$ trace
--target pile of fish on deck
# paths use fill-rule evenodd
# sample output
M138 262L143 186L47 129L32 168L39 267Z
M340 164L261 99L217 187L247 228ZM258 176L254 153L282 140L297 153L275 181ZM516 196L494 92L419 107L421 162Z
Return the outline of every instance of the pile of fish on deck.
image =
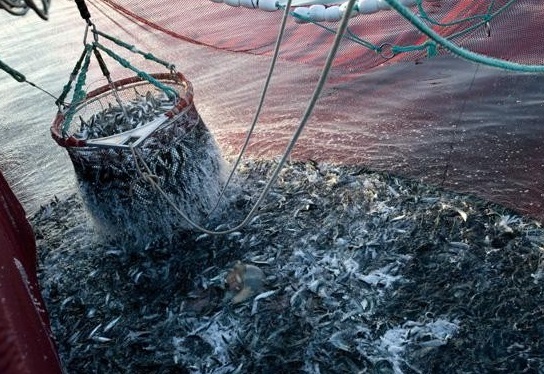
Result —
M45 206L32 220L38 239L41 283L62 359L69 372L148 373L225 373L298 372L315 373L542 372L544 368L544 291L544 232L541 225L491 203L357 167L306 163L289 164L258 214L246 228L226 236L215 237L198 233L182 233L170 244L152 243L142 252L96 241L77 196ZM247 161L239 173L236 186L229 193L229 205L217 229L233 225L246 214L263 185L273 162ZM227 281L235 269L235 279L245 287L244 268L237 262L261 269L264 278L251 297L233 300Z

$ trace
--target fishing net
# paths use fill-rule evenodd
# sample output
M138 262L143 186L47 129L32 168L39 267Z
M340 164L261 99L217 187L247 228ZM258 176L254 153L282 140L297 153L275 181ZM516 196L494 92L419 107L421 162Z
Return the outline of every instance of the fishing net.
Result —
M459 2L408 0L355 1L352 16L332 64L331 76L333 81L346 82L376 67L406 61L418 61L443 54L451 54L485 65L522 72L544 72L544 62L538 41L543 38L539 4L535 1L502 0L483 2ZM134 199L134 195L148 203L155 200L140 183L157 181L161 183L171 181L163 169L169 169L172 174L178 173L178 156L184 159L183 151L169 149L172 145L164 143L162 148L170 150L157 153L142 150L142 154L149 157L150 170L143 173L139 169L133 148L152 144L145 137L154 137L166 115L160 112L164 106L172 105L170 95L142 87L125 89L124 81L110 84L101 89L111 91L112 95L96 94L99 100L86 97L84 105L78 103L69 108L62 128L56 135L63 145L75 149L92 149L92 154L105 154L120 160L115 166L106 158L97 158L87 163L106 187L110 182L110 176L121 181L120 188L126 192L121 201ZM253 1L199 2L173 5L167 2L158 4L136 1L119 3L112 0L91 0L92 5L106 15L113 10L144 27L185 41L219 50L260 55L272 55L277 34L286 1ZM346 3L327 1L294 1L283 33L280 58L286 61L319 67L326 61L329 48L336 36L338 23L347 11ZM95 215L110 215L115 218L103 222L112 227L136 215L145 216L143 205L132 210L99 207L98 203L106 194L97 191L96 198L88 199L90 205L96 206ZM447 147L451 150L442 160L442 169L435 173L443 184L455 169L452 164L455 135L454 131ZM349 103L361 99L355 90L348 100L328 101L329 109L348 112L358 106ZM182 194L182 200L193 207L195 222L205 216L205 203L190 201L189 195ZM212 201L222 180L211 181L221 173L216 166L209 172L213 175L206 181L216 186L203 201ZM90 174L82 167L81 156L75 157L70 150L79 180ZM146 217L142 222L152 222L161 227L171 227L165 221ZM92 49L94 53L99 49L116 59L114 53L96 42ZM138 119L149 117L150 124L134 131ZM431 104L427 110L442 112L438 104ZM172 184L164 195L173 194L176 187ZM116 170L127 170L134 180ZM96 165L104 165L101 173L96 174ZM103 126L105 117L114 122ZM523 36L530 33L534 36L529 41ZM216 156L220 152L215 148L209 152ZM201 167L200 174L207 175L206 169ZM106 36L93 30L95 36ZM130 50L132 46L117 43ZM464 111L465 103L456 109ZM93 180L92 188L99 190ZM529 22L515 22L519 18ZM122 97L115 97L118 89ZM117 59L125 68L129 66ZM150 112L143 108L150 105ZM113 135L125 131L124 135Z
M71 238L81 220L77 198L45 207L36 220L45 236L42 242L45 263L53 264L42 276L55 311L55 322L63 352L72 371L141 372L266 372L272 369L317 373L358 372L403 373L436 372L544 372L541 337L544 330L542 302L543 234L541 225L479 199L387 174L367 173L365 158L353 166L324 164L307 159L341 150L345 161L366 148L356 132L368 115L383 142L379 152L388 155L398 128L378 119L387 110L409 123L422 144L438 132L433 129L463 127L438 148L446 149L447 158L401 159L429 177L432 162L439 165L444 180L450 178L457 154L452 149L465 141L464 132L483 120L478 114L497 111L503 121L517 96L488 101L482 109L462 97L460 106L443 105L457 96L441 94L440 82L414 82L398 68L374 81L356 78L376 67L450 53L481 64L517 71L542 72L542 12L537 1L359 1L333 64L332 79L340 82L321 97L332 119L316 109L315 117L324 130L339 136L316 140L306 161L288 166L255 217L243 230L219 237L193 232L166 246L159 243L135 254L121 247L74 245ZM173 233L185 224L167 202L173 199L196 219L204 217L219 193L221 163L217 149L186 95L189 85L172 72L165 76L116 81L83 96L59 115L52 134L69 151L87 204L107 229L146 239ZM269 59L249 55L271 55L284 1L248 1L161 3L146 1L92 1L118 28L161 45L170 56L188 56L186 43L173 43L165 34L200 45L185 63L201 57L195 68L216 91L208 97L222 117L241 119L258 86L250 66ZM282 122L296 106L306 69L320 70L335 34L337 18L346 9L330 1L318 8L298 0L288 22L279 58L287 62L276 78L290 88L265 103L284 109L268 113L267 124ZM238 199L231 199L225 226L247 215L275 161L242 163ZM266 282L250 283L245 274L235 273L255 298L238 306L229 304L223 280L230 278L224 264L238 257L262 269ZM522 165L532 162L524 174L542 173L541 130L531 133L532 157L517 157L516 141L493 142L492 152L509 142L511 146L503 164ZM412 91L432 92L411 102L395 93L396 81L407 81ZM145 126L153 127L176 106L181 97L180 120L146 133ZM470 156L483 155L493 163L504 161L473 141ZM464 180L472 183L479 170L466 157L456 164L467 167ZM257 146L261 148L278 141L269 125ZM540 85L529 101L535 113L541 113ZM109 5L139 25L129 25L103 5ZM151 124L130 129L133 118L145 118ZM542 177L532 187L526 180L519 184L542 193ZM405 156L416 135L401 142ZM454 83L469 89L475 77ZM344 123L354 119L360 122L345 131ZM229 71L221 61L240 63ZM386 159L386 169L393 169L396 160ZM488 123L472 138L481 139ZM231 133L237 121L225 120ZM358 87L373 82L375 91ZM157 183L166 194L151 189ZM88 279L80 284L65 280ZM519 190L503 192L515 196Z
M441 37L460 47L486 56L524 64L544 65L544 58L540 45L544 36L542 7L538 0L445 1L437 0L420 0L397 2L411 5L414 18L409 19L395 11L383 0L358 1L341 49L334 62L336 74L345 78L354 74L360 74L382 64L403 61L413 61L427 56L455 52L447 49L420 32L413 22L419 20ZM264 55L272 53L282 8L286 1L259 2L227 1L223 4L215 4L209 1L193 2L181 5L166 2L158 4L150 1L91 0L94 6L107 5L134 21L179 39L230 51ZM293 5L302 3L315 5L293 7L291 21L287 26L282 46L281 59L321 66L334 36L341 13L342 2L326 1L294 1ZM184 14L174 18L173 14Z
M195 108L191 83L180 73L170 72L125 78L100 87L86 94L84 99L59 112L51 129L53 138L66 149L71 159L79 184L82 196L100 231L106 238L121 241L137 248L159 239L171 239L176 231L190 227L183 215L198 222L206 217L217 201L223 181L222 158L215 141Z
M543 194L542 141L544 137L538 124L543 111L538 107L540 98L533 88L541 85L544 57L541 46L544 39L544 11L538 0L442 1L378 1L356 1L352 15L329 74L327 95L322 95L312 119L316 126L307 129L294 153L301 158L367 165L463 192L473 193L539 218L543 217ZM206 56L213 56L210 64L227 62L254 74L272 56L286 1L203 1L178 3L143 1L89 0L90 4L119 25L126 21L134 24L157 42L183 46L192 42L196 60L207 49ZM276 91L271 90L260 121L266 125L254 138L254 154L271 157L282 153L277 140L285 140L291 129L284 123L301 118L296 111L307 99L305 88L313 86L308 73L322 68L337 31L339 17L345 10L345 2L325 1L293 1L281 43L279 58L281 69L275 70ZM235 67L229 69L220 66L244 85L244 94L237 90L214 124L219 143L238 149L232 124L250 121L243 114L254 109L249 99L258 97L260 86L242 78ZM506 126L507 133L521 136L525 145L521 151L499 133ZM190 47L168 50L174 58L184 54ZM212 84L207 80L198 84L201 91ZM499 73L490 73L488 67L504 69ZM420 73L426 69L415 65L429 66L428 74ZM452 55L479 65L466 64ZM530 75L516 72L538 73Z

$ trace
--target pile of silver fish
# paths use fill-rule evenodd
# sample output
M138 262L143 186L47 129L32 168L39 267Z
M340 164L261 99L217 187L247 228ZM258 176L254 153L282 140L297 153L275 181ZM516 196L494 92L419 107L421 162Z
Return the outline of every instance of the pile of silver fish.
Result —
M93 218L96 229L110 239L117 238L122 245L128 244L145 248L147 242L166 237L171 237L179 230L188 230L193 227L176 211L180 210L195 222L203 221L215 206L224 183L226 165L217 143L199 115L195 107L191 106L186 110L164 121L159 118L160 126L133 150L139 154L135 158L131 149L108 147L68 147L67 151L71 159L78 182L79 191L88 211ZM145 178L141 173L141 169L150 174L150 178ZM158 107L150 104L149 108ZM146 99L148 103L154 100ZM221 211L221 204L217 210Z
M423 373L544 372L544 291L544 230L541 224L491 203L356 166L351 167L307 162L288 165L261 209L245 229L221 237L186 231L163 243L155 241L141 251L97 241L78 196L49 204L32 218L39 249L39 276L60 354L67 371L81 373L248 373L281 372L322 373ZM221 230L239 223L254 203L275 162L247 161L240 170L235 184L227 194L229 207L211 226ZM260 279L248 297L233 299L228 294L250 285L248 269Z
M107 107L96 113L86 120L79 116L80 124L79 131L74 134L76 138L84 140L101 138L117 134L143 126L172 108L175 102L175 98L170 98L163 91L158 91L154 95L150 90L145 94L141 94L135 89L135 98L121 104L108 102Z

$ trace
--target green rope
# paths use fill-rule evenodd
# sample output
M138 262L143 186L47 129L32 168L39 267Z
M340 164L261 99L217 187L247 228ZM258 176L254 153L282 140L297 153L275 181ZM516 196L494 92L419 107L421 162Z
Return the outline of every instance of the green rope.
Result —
M88 68L90 64L90 58L92 54L93 45L87 44L85 48L84 60L83 65L79 74L77 80L71 104L66 114L62 127L62 134L65 138L67 136L70 124L72 120L78 105L86 98L86 93L82 90L85 84Z
M492 12L492 8L495 2L496 1L492 1L488 8L488 12L486 14L467 18L455 22L447 23L440 23L435 21L428 17L420 17L437 26L449 26L464 22L475 19L481 19L481 21L475 24L449 36L448 39L452 40L462 36L468 34L477 29L485 25L495 17L499 15L512 5L516 0L510 0L509 2L500 8L496 12Z
M8 65L4 63L0 60L0 69L5 71L13 78L18 82L23 83L25 83L39 90L48 95L57 101L58 101L57 97L56 97L51 93L45 89L34 83L30 81L28 81L24 75L18 71L12 68Z
M0 60L0 69L4 70L6 72L13 77L16 81L21 82L21 83L26 82L26 79L24 75L11 67L4 63Z
M136 53L142 55L146 59L155 62L164 66L170 70L175 70L175 65L168 62L160 59L150 53L141 51L133 45L124 42L114 37L99 31L95 30L94 32L99 35L111 41L120 46L125 48L131 52Z
M56 105L59 106L63 103L66 97L71 89L73 81L76 79L79 72L81 68L82 63L85 57L91 50L92 46L90 45L86 45L72 72L69 80L67 84L65 85L61 94L56 102Z
M57 99L56 104L60 106L64 101L71 89L75 79L76 81L72 101L66 113L62 126L62 133L66 138L72 120L78 105L85 100L86 94L83 89L85 85L88 70L92 53L95 52L99 61L98 49L102 50L122 66L131 70L136 73L138 77L148 82L164 92L170 99L174 99L178 96L176 91L170 87L162 83L150 75L136 68L127 60L123 58L101 44L96 40L91 44L86 44L85 48L71 73L69 81L63 88L61 96ZM164 66L172 71L176 68L174 65L159 59L149 53L145 53L130 45L108 35L95 30L95 35L100 35L133 52L143 55L146 59L151 60ZM104 71L105 66L100 64L104 74L108 73ZM4 68L4 64L0 64L0 68ZM19 78L25 78L20 74ZM10 72L14 72L12 68Z
M177 98L177 94L175 90L163 84L159 81L154 78L150 75L138 69L131 65L129 61L123 58L104 46L97 42L94 42L93 45L107 53L111 57L115 60L122 66L131 70L137 74L137 76L147 81L152 84L159 89L165 92L167 96L171 99Z
M471 21L476 20L482 20L482 24L490 20L496 16L500 14L510 7L516 0L511 0L494 12L492 12L492 9L495 4L495 0L491 1L490 5L488 6L487 13L449 22L445 23L442 23L435 20L427 14L422 5L423 1L421 0L417 0L417 5L419 14L419 17L434 25L439 26L452 26Z
M541 73L544 72L544 65L530 65L511 62L482 55L465 49L436 33L419 18L406 7L400 4L399 0L385 0L390 6L419 30L439 45L454 54L460 57L473 62L480 63L485 65L502 69L523 72Z
M440 23L429 17L423 8L422 4L422 0L418 0L417 3L421 18L434 25L445 27L448 26L453 26L458 24L475 20L481 20L475 24L449 36L448 39L454 39L470 33L483 26L494 17L502 13L513 4L516 0L511 0L506 4L494 12L492 11L495 1L493 0L487 9L487 13L462 19L447 23ZM422 44L405 46L393 45L385 44L389 46L393 55L422 50L427 50L427 57L435 57L438 53L437 43L429 41ZM382 53L384 45L378 46L361 38L351 31L348 26L344 38L378 53ZM291 16L319 27L331 33L336 33L336 30L327 26L320 22L312 20L310 18L294 12L290 12Z
M449 22L444 23L436 21L435 19L429 16L422 5L423 1L419 0L417 4L418 9L420 18L421 18L434 25L439 26L445 27L454 26L463 23L488 17L489 13L482 15L477 15Z
M430 41L417 45L405 46L401 46L395 45L391 46L391 50L394 55L400 54L401 53L412 52L416 51L427 50L427 56L432 57L436 56L438 52L436 43Z

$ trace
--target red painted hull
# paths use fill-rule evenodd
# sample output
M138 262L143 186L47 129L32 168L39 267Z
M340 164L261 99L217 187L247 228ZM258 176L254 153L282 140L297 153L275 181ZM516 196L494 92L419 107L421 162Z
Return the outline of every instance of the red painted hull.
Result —
M59 359L51 336L50 325L44 303L39 290L36 273L36 248L33 231L26 218L24 210L0 172L0 372L6 374L37 373L49 374L62 372Z

